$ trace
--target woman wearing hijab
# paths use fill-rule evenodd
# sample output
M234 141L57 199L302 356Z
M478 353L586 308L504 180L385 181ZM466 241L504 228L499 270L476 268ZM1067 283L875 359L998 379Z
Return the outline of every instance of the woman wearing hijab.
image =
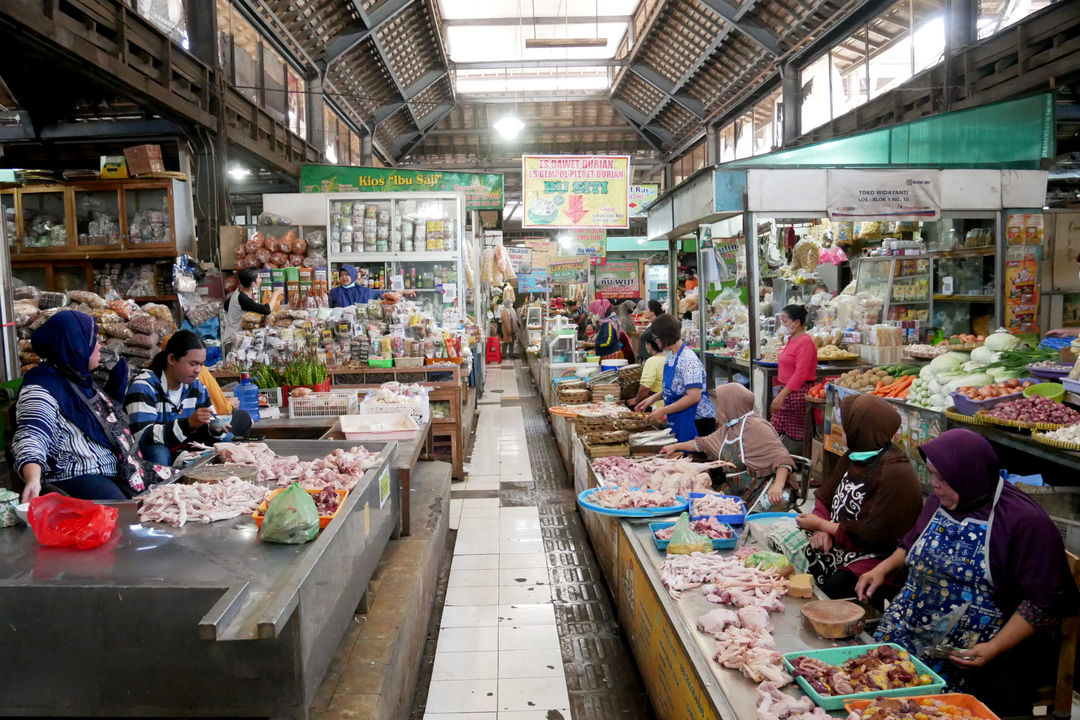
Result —
M841 416L848 452L815 495L815 506L812 514L801 514L795 522L812 535L807 550L808 568L825 595L836 599L853 597L859 577L876 567L892 552L918 516L923 504L920 483L906 454L891 442L901 423L901 417L887 400L868 394L844 397L841 404ZM882 603L897 593L903 578L894 573L875 601Z
M258 296L261 283L258 270L253 268L244 268L237 273L238 288L229 296L225 304L226 318L225 327L220 337L224 341L230 340L242 327L243 315L248 312L253 312L263 315L267 315L276 310L283 297L283 291L279 288L275 289L269 303L261 303L256 300Z
M889 573L907 564L909 577L874 633L878 640L898 643L916 654L946 679L951 691L973 693L1000 716L1030 715L1035 692L1057 656L1052 638L1062 619L1078 612L1080 594L1069 572L1062 537L1045 511L1022 491L1000 477L997 457L988 440L967 429L953 429L922 445L920 451L930 472L933 491L916 523L891 556L860 578L857 588L859 598L872 597Z
M622 328L622 322L617 314L618 309L613 307L608 300L599 300L589 305L591 310L599 321L596 330L595 350L601 360L615 358L626 359L628 364L635 364L636 358L629 335Z
M783 503L782 493L789 477L795 466L794 461L770 423L754 412L754 397L751 391L737 383L728 383L717 387L715 401L717 430L713 434L686 442L665 446L662 450L663 454L670 456L677 452L703 452L712 460L721 460L731 463L744 480L730 475L724 491L745 498L756 497L766 483L770 485L766 491L774 507Z
M122 397L127 371L126 361L121 360L114 369L104 392L95 385L91 373L100 363L97 324L93 317L77 311L64 311L56 314L35 331L31 339L33 350L44 359L41 364L27 372L17 400L15 433L12 447L16 470L24 482L23 503L40 495L44 483L75 497L94 500L120 500L144 489L153 478L150 469L144 466L117 397Z

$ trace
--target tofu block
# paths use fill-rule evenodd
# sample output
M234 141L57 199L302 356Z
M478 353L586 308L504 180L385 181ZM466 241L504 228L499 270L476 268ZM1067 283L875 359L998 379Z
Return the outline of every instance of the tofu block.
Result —
M800 598L811 598L813 595L813 590L814 586L812 576L808 574L795 574L789 580L789 593L791 597Z

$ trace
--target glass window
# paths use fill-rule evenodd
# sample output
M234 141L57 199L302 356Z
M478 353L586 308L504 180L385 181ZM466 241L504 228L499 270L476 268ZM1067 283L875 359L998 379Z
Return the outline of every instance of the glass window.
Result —
M232 19L231 23L233 46L234 84L237 90L253 102L258 102L259 72L259 47L261 43L260 37L253 26L245 20L234 8L231 13Z
M996 33L1003 29L1012 25L1031 14L1052 4L1053 0L979 0L978 36L980 40Z
M780 146L780 125L778 112L781 95L781 91L778 87L774 92L769 94L766 98L753 107L752 111L754 132L753 154L757 155L769 153L775 148Z
M746 113L735 120L736 133L735 144L735 155L736 159L741 159L753 156L753 129L752 113Z
M719 132L719 141L720 147L719 154L721 164L735 160L735 123L730 123Z
M832 84L832 118L839 118L867 101L866 28L861 28L832 49L830 55Z
M138 13L173 39L172 40L186 49L188 45L185 0L137 0L134 7Z
M829 58L828 54L823 54L800 71L800 133L805 133L830 121L830 97Z
M870 22L868 26L870 50L869 70L870 76L869 94L871 99L879 96L900 85L913 75L912 43L910 28L910 18L911 5L910 0L901 0Z
M231 25L232 9L228 0L216 0L217 4L218 34L218 60L227 82L233 82L232 41L232 34Z
M338 130L337 117L328 105L324 105L324 138L325 144L324 153L326 162L336 165L339 161L339 156L337 150L337 136Z
M350 164L354 166L358 166L362 164L361 139L357 133L350 133Z
M916 0L913 4L912 18L913 34L913 53L914 65L913 72L917 74L943 61L945 49L945 10L943 6L923 3Z
M344 120L338 116L338 152L339 162L344 165L351 165L350 150L350 142L351 130Z
M288 95L288 122L290 130L299 137L306 138L306 82L289 67L287 71Z
M264 108L274 119L285 125L287 118L287 100L285 76L285 64L282 58L274 51L264 44L262 50L263 68Z

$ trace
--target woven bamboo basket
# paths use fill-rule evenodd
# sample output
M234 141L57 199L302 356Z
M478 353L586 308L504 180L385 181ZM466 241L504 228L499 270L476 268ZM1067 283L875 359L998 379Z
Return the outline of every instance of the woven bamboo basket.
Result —
M591 387L592 393L592 398L593 402L604 402L608 394L617 400L621 397L622 389L618 383L607 383L605 384L596 384Z
M621 456L630 457L630 448L629 444L604 445L586 445L584 447L587 456L591 458Z
M585 417L579 416L574 420L576 432L580 435L601 432L608 432L616 429L614 424L615 418L610 416L596 417Z
M591 394L589 390L582 388L577 389L557 390L557 396L562 403L570 405L577 404L585 404L591 401Z

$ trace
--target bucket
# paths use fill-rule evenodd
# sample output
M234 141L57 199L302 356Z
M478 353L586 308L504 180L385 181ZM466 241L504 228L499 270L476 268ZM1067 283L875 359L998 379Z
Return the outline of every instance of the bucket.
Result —
M612 358L613 359L602 359L600 363L601 371L613 370L617 370L628 364L628 360L621 358L616 359Z
M1024 397L1030 398L1036 395L1042 395L1056 402L1060 403L1064 400L1065 392L1065 388L1062 384L1053 382L1046 382L1030 386L1024 392Z

